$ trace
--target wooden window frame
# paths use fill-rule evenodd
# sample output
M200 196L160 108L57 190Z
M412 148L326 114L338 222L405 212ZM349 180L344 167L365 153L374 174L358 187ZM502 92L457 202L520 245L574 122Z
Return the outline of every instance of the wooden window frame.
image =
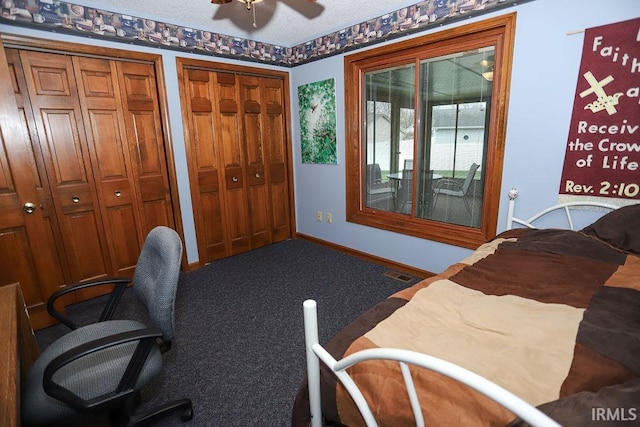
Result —
M345 77L346 155L346 221L394 232L468 248L476 248L496 235L502 174L511 70L515 30L516 12L446 30L346 56L344 60ZM374 209L366 207L365 190L366 137L364 133L366 124L363 106L365 72L382 68L415 59L417 65L424 59L481 48L490 45L495 46L495 63L491 101L486 163L484 167L485 180L483 194L483 208L480 228L474 228L420 218L409 215Z

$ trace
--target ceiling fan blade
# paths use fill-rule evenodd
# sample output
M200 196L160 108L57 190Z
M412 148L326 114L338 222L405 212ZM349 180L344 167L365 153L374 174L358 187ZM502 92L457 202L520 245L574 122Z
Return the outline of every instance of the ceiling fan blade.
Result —
M321 15L324 10L324 6L318 3L314 0L308 0L305 2L298 0L278 0L307 18L308 19L312 19L317 17Z
M218 7L212 19L215 20L228 20L232 22L235 27L247 33L252 33L265 27L273 17L278 1L274 0L264 0L252 6L255 12L256 27L253 27L253 14L248 12L245 4L238 1L234 1L230 5L222 7ZM231 3L231 0L221 0Z
M211 0L211 3L214 4L224 4L229 3L233 0Z

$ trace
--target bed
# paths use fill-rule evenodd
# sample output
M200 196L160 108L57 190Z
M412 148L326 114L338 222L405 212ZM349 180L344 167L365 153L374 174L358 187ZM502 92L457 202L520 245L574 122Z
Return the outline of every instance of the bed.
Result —
M545 210L525 220L513 216L516 192L511 190L507 230L443 272L400 291L368 310L323 346L319 344L314 300L304 302L307 374L295 400L292 416L292 426L425 425L439 426L550 425L582 426L594 422L640 421L640 204L620 208L596 202L596 209L608 210L592 223L576 230L572 214L583 203L567 203ZM566 213L569 228L536 228L536 223L558 211Z

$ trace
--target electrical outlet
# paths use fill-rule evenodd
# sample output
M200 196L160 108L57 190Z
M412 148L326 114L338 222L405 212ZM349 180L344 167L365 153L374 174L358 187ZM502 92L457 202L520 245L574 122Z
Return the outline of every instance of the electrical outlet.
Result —
M316 216L316 220L320 222L322 221L322 211L317 211Z
M329 212L327 212L326 215L326 222L330 224L332 223L332 214Z

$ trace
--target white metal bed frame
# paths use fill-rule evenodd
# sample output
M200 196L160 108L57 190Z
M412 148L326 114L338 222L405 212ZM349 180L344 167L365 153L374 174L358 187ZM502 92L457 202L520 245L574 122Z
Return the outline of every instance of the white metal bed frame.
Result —
M588 208L601 208L608 212L619 208L619 206L601 202L588 201L568 202L557 204L541 211L526 220L514 217L515 200L518 196L518 191L513 187L508 193L509 199L507 225L507 230L512 229L514 223L519 224L528 228L537 228L533 223L546 215L556 211L563 210L565 213L570 230L575 230L573 221L572 210L576 210Z
M500 386L462 367L438 358L413 351L390 348L382 348L362 350L339 360L330 355L318 342L317 303L313 300L306 300L303 304L307 369L311 422L311 427L321 427L323 423L321 407L320 376L320 360L330 368L349 393L368 427L376 427L377 423L366 400L356 384L347 372L348 368L358 363L370 360L390 360L399 362L417 427L425 426L420 404L408 365L413 365L435 371L461 382L485 395L506 408L533 426L555 427L560 425L544 413ZM618 206L597 202L571 202L558 204L542 211L525 220L514 217L515 200L518 196L517 190L512 188L509 192L509 200L507 230L512 229L514 223L530 228L535 228L534 222L551 212L561 210L565 212L570 229L575 230L571 211L583 207L594 207L615 210Z
M441 373L467 385L497 402L533 426L556 427L561 426L545 414L500 386L462 367L435 357L413 351L390 348L382 348L362 350L339 360L334 359L318 342L317 308L315 300L307 300L303 302L307 367L311 422L312 427L323 427L320 388L320 360L331 369L351 396L368 427L377 427L377 423L366 400L357 386L346 370L355 364L370 360L391 360L399 363L417 426L421 427L425 425L420 404L408 365L414 365Z

